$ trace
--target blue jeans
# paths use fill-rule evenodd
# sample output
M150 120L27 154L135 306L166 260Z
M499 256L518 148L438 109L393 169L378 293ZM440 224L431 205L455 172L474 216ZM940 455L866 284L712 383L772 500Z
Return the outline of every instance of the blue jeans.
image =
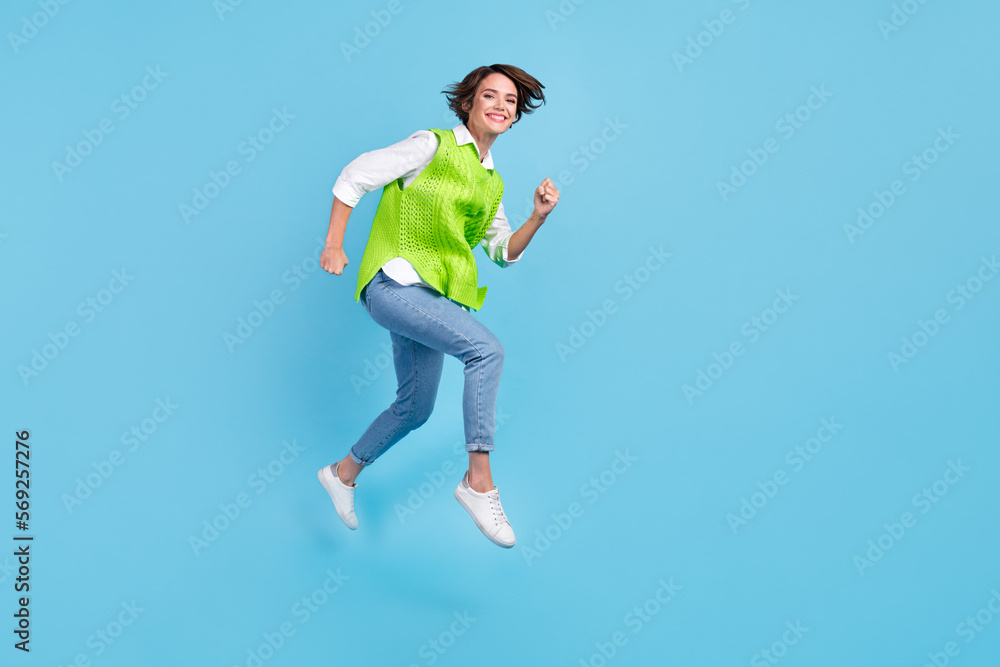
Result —
M470 313L453 301L431 289L418 285L405 286L391 279L381 269L360 293L360 301L374 321L390 331L395 369L398 383L395 401L374 420L350 451L351 459L366 467L408 433L426 422L432 413L440 381L445 353L458 358L464 365L463 413L466 451L492 451L494 447L495 409L504 356L503 346L493 333Z

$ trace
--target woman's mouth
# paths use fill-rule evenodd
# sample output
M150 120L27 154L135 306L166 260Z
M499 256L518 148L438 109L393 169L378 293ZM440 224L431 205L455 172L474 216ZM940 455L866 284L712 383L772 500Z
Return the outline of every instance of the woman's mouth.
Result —
M486 113L487 117L496 122L501 123L505 122L506 117L498 114L494 114Z

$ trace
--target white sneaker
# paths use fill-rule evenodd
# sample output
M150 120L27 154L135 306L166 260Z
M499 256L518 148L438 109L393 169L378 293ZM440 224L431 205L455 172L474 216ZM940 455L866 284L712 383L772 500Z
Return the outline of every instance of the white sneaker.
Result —
M465 474L455 490L454 496L462 506L472 517L476 524L486 537L499 546L506 548L512 547L516 541L511 525L505 515L499 499L499 493L496 487L484 494L473 490L467 481L468 470Z
M340 479L338 473L339 461L331 466L325 466L319 470L317 474L319 481L332 500L338 515L351 530L357 529L358 523L354 509L354 495L357 484L349 486Z

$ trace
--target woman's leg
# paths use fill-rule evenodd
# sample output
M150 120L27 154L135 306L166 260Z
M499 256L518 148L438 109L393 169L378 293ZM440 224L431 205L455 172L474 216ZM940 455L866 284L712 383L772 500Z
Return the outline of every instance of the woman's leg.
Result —
M489 461L489 452L477 451L469 452L469 468L468 479L470 487L477 492L484 493L494 488Z
M339 470L342 482L351 484L363 468L371 463L411 431L424 424L429 418L433 410L441 375L444 354L395 332L390 331L395 369L398 384L395 401L375 419L341 463Z
M489 329L457 304L430 289L418 285L402 286L380 271L367 286L363 301L369 313L378 324L424 348L457 357L464 365L463 417L466 442L466 451L470 452L470 484L477 490L485 491L492 488L488 452L494 450L495 408L504 355L503 345ZM417 390L421 390L420 369L418 365L414 385ZM390 430L390 426L380 430L376 443ZM345 475L356 469L345 463ZM348 456L353 464L367 464ZM419 365L422 355L412 357ZM417 403L427 408L427 401ZM414 351L421 351L421 347L413 347ZM408 374L404 363L404 377ZM362 453L351 448L354 454ZM437 379L441 376L439 365ZM422 356L430 357L430 351Z

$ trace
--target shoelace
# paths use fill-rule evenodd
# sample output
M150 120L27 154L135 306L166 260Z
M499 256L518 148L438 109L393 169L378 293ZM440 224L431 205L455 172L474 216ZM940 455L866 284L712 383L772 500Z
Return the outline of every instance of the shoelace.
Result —
M489 492L488 492L496 521L498 526L504 523L509 523L505 515L499 500L499 491L495 488Z

